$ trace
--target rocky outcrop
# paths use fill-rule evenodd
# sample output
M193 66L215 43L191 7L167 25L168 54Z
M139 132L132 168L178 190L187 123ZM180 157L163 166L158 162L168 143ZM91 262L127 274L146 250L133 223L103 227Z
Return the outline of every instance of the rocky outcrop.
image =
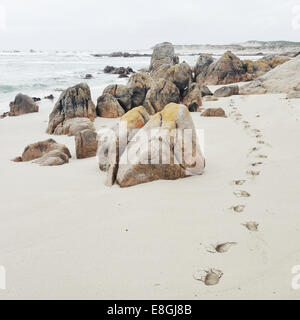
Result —
M86 118L73 118L65 121L59 124L55 129L53 133L55 135L63 135L74 136L79 132L83 130L89 129L95 131L95 128L93 123L90 119Z
M14 101L10 103L10 109L9 116L19 116L24 114L38 112L39 108L37 104L33 101L33 99L26 95L24 95L20 93L16 96Z
M162 65L164 64L168 64L173 65L178 63L179 61L178 57L175 55L175 51L174 47L171 43L167 42L165 42L156 45L153 50L153 52L151 60L150 71L156 70L158 68Z
M201 115L203 117L226 117L225 111L221 108L209 108L205 110Z
M132 109L132 103L131 99L132 95L133 94L132 89L125 85L115 84L117 85L110 85L104 89L103 94L103 95L108 94L109 94L115 97L121 106L125 111L126 112Z
M88 118L93 121L96 117L96 109L94 104L91 98L91 93L89 88L87 84L83 83L77 85L66 90L62 93L53 110L49 117L49 122L48 126L47 133L52 134L54 133L57 126L69 119L80 117Z
M93 157L95 157L97 153L98 143L97 138L97 134L95 131L87 129L87 130L80 131L75 137L76 155L78 160L79 159L83 159Z
M32 161L38 159L37 163L41 165L47 165L51 166L56 165L61 165L68 162L71 157L70 151L65 145L59 144L53 139L48 140L39 142L29 145L25 148L23 153L21 157L18 157L18 162L25 162Z
M190 112L199 112L201 111L202 101L202 86L196 83L194 83L189 87L188 91L183 100L183 104L187 106Z
M215 91L214 96L217 97L228 97L234 95L238 95L239 93L239 86L235 85L230 85L232 86L225 86L220 88Z
M164 79L160 79L154 84L148 92L145 100L144 105L148 113L152 115L156 113L161 111L166 105L172 102L178 103L180 100L180 92L176 85L169 81Z
M246 81L252 80L252 78L246 71L241 60L231 52L227 51L219 60L211 64L210 65L207 70L206 75L204 80L206 84L213 85L223 84L227 84Z
M253 61L251 60L243 60L243 66L247 73L252 74L254 78L256 78L264 74L272 69L268 61L262 60Z
M109 74L116 74L120 76L121 77L127 77L131 74L134 73L133 69L130 67L124 68L126 67L118 67L118 68L111 66L106 66L104 70L104 73Z
M200 56L198 58L196 65L194 69L194 78L196 82L201 84L203 83L206 76L207 71L209 67L214 61L212 55L208 54L200 54Z
M113 95L109 94L104 94L98 98L97 103L96 111L98 116L100 117L107 118L118 118L124 115L125 113L124 109L121 106L118 101Z
M117 173L117 183L122 187L128 187L161 179L164 180L174 180L193 175L201 175L204 171L205 165L205 161L198 143L196 132L188 109L183 105L171 103L165 107L162 111L153 116L147 124L134 136L134 140L127 145L126 150L120 158L120 164ZM183 141L184 133L187 129L190 134L190 139ZM153 151L149 158L149 145ZM185 148L183 152L183 145Z
M250 83L244 85L240 87L240 94L253 94L276 93L284 93L288 94L296 90L293 89L300 83L300 56L298 56L289 61L282 64Z
M133 74L130 78L127 85L131 90L132 94L131 98L131 102L132 108L134 108L143 105L147 93L151 87L153 81L150 76L150 75L144 72L140 72L140 73Z

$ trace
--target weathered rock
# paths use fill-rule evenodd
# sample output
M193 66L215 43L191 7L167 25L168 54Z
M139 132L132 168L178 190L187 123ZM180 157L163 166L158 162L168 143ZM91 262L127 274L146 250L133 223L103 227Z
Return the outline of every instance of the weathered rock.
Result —
M119 123L115 126L109 130L105 130L100 136L99 142L98 157L99 168L103 171L107 171L107 180L106 184L110 186L115 182L116 176L117 171L119 163L119 159L122 154L128 143L136 133L136 130L141 128L149 121L150 117L146 110L142 105L129 111L121 118Z
M201 115L203 117L226 117L225 111L221 108L209 108L205 110Z
M86 74L84 78L85 79L92 79L93 77L93 75L91 74Z
M58 125L69 119L80 117L84 117L88 118L93 121L96 117L96 109L94 104L91 98L91 94L88 84L81 83L64 91L55 105L53 110L49 117L49 122L48 126L47 133L52 134L55 130Z
M174 65L167 70L164 77L163 78L175 84L179 90L181 95L188 89L192 80L192 71L190 67L187 63L183 62L184 63Z
M244 60L242 61L244 69L250 74L251 74L255 77L253 78L260 76L264 74L272 69L269 62L265 60L259 60L255 61L249 60Z
M274 54L270 54L262 58L260 61L266 61L272 69L275 68L280 65L291 60L292 59L286 56L283 56Z
M236 85L233 85L229 86L225 86L220 88L215 91L214 96L217 97L228 97L234 95L238 95L239 93L239 87Z
M267 89L264 87L264 83L259 79L261 78L257 78L257 79L249 83L244 85L239 88L239 94L242 95L263 94L267 93Z
M201 85L201 91L202 97L208 96L212 96L213 94L210 90L206 85Z
M25 114L30 113L38 112L39 110L38 104L37 106L31 97L24 95L20 93L16 96L14 101L10 103L10 109L9 116L17 116Z
M37 97L32 97L32 99L34 102L38 102L41 101L41 98Z
M79 159L83 159L93 157L95 157L97 153L98 144L97 137L97 133L94 131L88 129L86 130L80 131L75 137L76 155L78 160Z
M284 93L288 94L293 92L295 87L300 84L300 72L299 74L300 66L300 55L295 58L278 66L262 76L261 76L254 81L250 83L243 85L240 89L240 94L252 94L275 93Z
M120 85L119 84L115 85L110 85L104 89L103 94L103 95L108 94L110 94L116 98L121 106L126 112L132 109L132 103L131 98L133 94L133 90L130 88L124 85Z
M67 154L58 150L53 150L33 162L42 166L59 166L65 164L69 162L69 158Z
M175 54L175 50L173 45L172 44L168 42L164 42L156 45L153 50L153 52L151 60L150 71L154 70L158 68L162 65L165 64L169 64L173 65L179 62L178 58Z
M201 175L204 171L205 165L205 161L198 143L195 128L188 109L183 105L179 105L172 103L164 107L164 110L152 117L148 123L134 136L134 140L129 143L126 150L121 157L117 175L117 183L122 187L128 187L161 179L166 180L173 180L193 175ZM189 142L183 140L185 130L189 130L190 136ZM151 146L151 155L149 158L149 146ZM182 150L185 145L185 151Z
M252 78L246 71L241 60L231 52L227 51L219 60L213 63L208 67L207 72L205 78L205 83L210 85L227 84L238 82L247 81L252 80Z
M90 119L86 118L71 118L73 119L69 119L64 122L59 124L55 129L53 133L55 135L63 135L74 136L78 133L83 130L89 129L95 131L95 128L93 123Z
M40 159L37 163L44 165L60 165L66 163L71 156L69 149L64 145L56 143L56 141L50 138L49 140L38 142L27 146L24 150L22 156L17 159L24 162Z
M212 55L208 54L201 54L198 58L196 65L194 69L194 76L198 83L203 83L203 79L205 78L207 71L209 67L214 61Z
M53 98L55 98L53 94L48 95L50 96L45 96L44 99L53 100L55 99Z
M176 85L169 81L164 79L160 79L159 81L155 83L151 89L147 93L144 105L148 113L152 115L156 113L161 111L166 105L172 102L178 103L180 100L180 92Z
M126 67L118 67L118 68L111 66L106 66L104 69L104 73L111 74L119 74L121 76L127 76L132 73L134 73L133 69L130 67L124 68Z
M142 72L140 72L132 75L129 80L127 86L132 89L131 103L133 108L143 105L147 93L151 87L152 83L152 80L149 74Z
M98 116L100 117L107 118L117 118L123 116L125 113L124 109L121 106L118 101L113 95L109 94L104 94L98 98L97 103L96 111Z
M189 88L189 90L185 96L183 100L183 104L187 106L190 112L199 112L201 111L202 101L202 92L201 87L199 84L193 83Z

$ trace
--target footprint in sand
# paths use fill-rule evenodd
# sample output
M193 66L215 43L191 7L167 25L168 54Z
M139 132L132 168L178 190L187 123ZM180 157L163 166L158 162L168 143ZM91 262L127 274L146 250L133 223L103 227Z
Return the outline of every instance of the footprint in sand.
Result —
M244 197L246 198L251 196L250 193L249 193L245 191L240 190L235 192L234 193L235 196L240 198Z
M258 155L255 157L263 159L267 159L268 157L269 156L265 155L259 154L261 155Z
M231 248L232 246L236 246L238 244L235 242L228 242L219 244L215 245L212 245L212 246L214 250L215 251L209 251L208 249L208 252L213 253L224 253L228 252Z
M259 224L256 222L248 222L245 224L241 224L245 227L250 231L254 232L258 232L258 230Z
M252 171L247 171L247 174L253 176L254 177L255 176L259 176L261 172L260 171L256 171L250 170Z
M243 213L246 207L245 205L236 205L238 206L234 206L229 209L232 210L237 213Z
M257 134L260 133L261 133L261 131L257 129L253 129L252 132Z
M252 163L251 166L254 167L258 166L263 165L263 162L254 162L256 163Z
M250 155L252 153L260 150L261 149L257 147L253 147L253 149L252 147L249 153Z
M218 285L220 281L223 276L223 272L219 270L215 269L211 269L207 271L199 271L196 273L195 273L193 277L195 280L203 282L206 286L213 286Z
M245 184L247 181L245 180L234 180L233 183L235 185L241 186Z

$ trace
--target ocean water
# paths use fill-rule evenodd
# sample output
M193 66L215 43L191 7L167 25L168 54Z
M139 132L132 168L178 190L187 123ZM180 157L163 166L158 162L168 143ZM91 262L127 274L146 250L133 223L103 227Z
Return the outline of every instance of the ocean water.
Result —
M117 75L104 74L103 70L108 64L117 67L130 67L135 71L149 67L150 61L149 57L118 58L104 57L94 57L88 52L65 52L59 53L41 52L37 53L23 52L0 52L0 114L9 110L9 102L14 100L15 96L20 92L29 96L43 98L48 95L53 94L57 100L60 95L60 91L77 84L81 82L87 82L91 89L92 95L94 102L101 95L103 90L107 85L115 83L126 84L128 79L119 79ZM197 56L180 56L180 62L185 61L192 66L196 64ZM89 73L93 75L93 79L85 80L84 76Z

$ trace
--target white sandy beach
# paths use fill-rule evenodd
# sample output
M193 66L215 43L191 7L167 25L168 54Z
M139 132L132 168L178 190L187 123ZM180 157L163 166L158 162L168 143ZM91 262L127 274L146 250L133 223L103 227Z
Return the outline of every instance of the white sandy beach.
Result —
M222 107L229 115L235 106L242 117L238 122L233 115L227 118L201 118L199 113L192 114L196 127L205 130L205 152L207 167L204 175L175 181L159 181L126 189L116 186L109 188L104 185L105 174L100 172L95 158L84 160L75 159L74 137L57 136L53 139L70 147L73 157L69 164L59 167L41 167L32 163L14 163L9 160L21 154L27 144L50 138L45 132L51 106L42 105L39 113L0 120L0 195L0 264L6 268L7 278L7 291L0 291L0 299L300 299L300 292L292 289L292 267L300 264L300 196L300 152L298 145L300 138L300 100L286 100L283 94L269 94L258 96L235 96L214 102L205 102L203 107L214 106ZM208 287L192 278L197 270L215 268L222 270L224 275L218 286ZM234 240L239 243L227 253L217 254L209 253L210 245ZM249 232L242 224L249 221L259 222L259 232ZM232 193L237 190L244 190L252 194L249 199L238 198ZM96 123L98 128L118 121L97 118ZM238 214L233 212L230 207L245 204L245 212ZM232 181L236 179L247 179L245 186L234 186ZM253 178L245 173L249 170L261 171L261 175ZM252 129L261 129L263 137L257 140ZM252 168L251 163L263 161L261 166ZM242 121L248 121L252 127L246 130ZM258 152L249 153L254 146L261 148ZM259 154L269 156L265 159L256 158ZM257 144L258 140L266 141L264 145Z

